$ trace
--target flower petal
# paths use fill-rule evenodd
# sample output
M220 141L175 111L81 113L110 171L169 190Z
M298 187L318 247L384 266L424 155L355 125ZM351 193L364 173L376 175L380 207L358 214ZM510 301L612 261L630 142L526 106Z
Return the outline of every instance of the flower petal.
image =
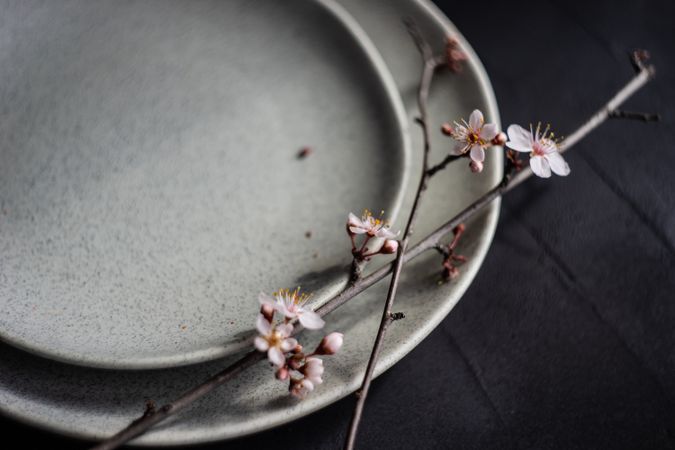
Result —
M265 336L269 334L271 330L271 325L269 321L261 314L259 314L257 318L256 325L257 330L261 333L259 334L265 335Z
M283 367L285 364L285 357L283 353L279 348L275 347L270 347L267 353L268 358L270 362L279 367Z
M289 319L293 319L297 317L297 313L294 309L290 308L287 304L283 303L278 305L278 311L287 318ZM292 306L294 305L289 305Z
M284 323L283 324L279 324L276 328L277 330L284 338L290 336L293 331L293 325L289 323Z
M268 350L269 348L269 344L267 340L262 337L258 336L254 339L254 344L255 346L258 350L263 352Z
M319 376L309 376L306 378L314 384L312 385L318 385L322 384L322 378Z
M530 165L534 174L540 177L544 178L548 178L551 176L551 172L549 164L547 160L543 157L538 155L530 158Z
M261 292L259 295L258 299L260 304L264 305L268 305L276 308L277 304L276 300L272 297L265 293Z
M483 126L480 133L480 137L486 141L490 141L496 137L499 131L499 130L496 124L492 123L488 123Z
M557 152L548 153L545 157L549 164L552 171L556 174L560 176L567 176L570 172L569 166L564 159L561 154Z
M520 126L515 124L511 124L507 129L507 133L509 140L505 145L510 148L517 151L522 152L532 152L532 137L531 133Z
M471 129L475 131L479 129L483 123L483 115L481 111L477 109L471 113L469 120L469 125Z
M349 229L352 233L357 234L362 234L366 233L367 230L365 228L353 226L350 226Z
M472 160L479 162L483 162L485 158L485 152L481 146L476 144L471 147L470 156Z
M400 231L395 233L388 228L382 228L376 233L376 237L381 238L388 239L392 239L396 237L399 233Z
M350 212L348 216L348 224L351 226L363 226L362 221L354 214Z
M296 347L298 343L296 339L294 338L287 338L281 343L280 348L283 352L287 352L291 350Z
M469 146L464 143L459 143L454 146L454 147L451 153L451 154L455 155L459 155L464 153L469 150Z
M314 330L322 328L325 324L325 322L319 315L312 311L306 310L299 316L299 321L305 328Z

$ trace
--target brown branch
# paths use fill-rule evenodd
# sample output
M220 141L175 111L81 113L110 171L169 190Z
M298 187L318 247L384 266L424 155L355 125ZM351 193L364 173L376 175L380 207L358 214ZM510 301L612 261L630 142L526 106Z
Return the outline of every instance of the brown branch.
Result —
M214 390L243 371L265 358L264 353L253 350L217 374L191 389L172 402L164 405L153 412L151 408L146 408L144 413L119 432L94 447L95 450L114 449L126 443L172 415L177 413ZM468 220L499 196L511 190L530 177L533 173L528 167L519 172L512 178L506 178L498 185L486 193L454 217L406 251L400 260L402 264L406 264L428 250L437 248L442 238L451 233L456 226ZM654 67L645 65L642 60L635 76L596 113L565 139L561 145L561 153L568 150L602 123L608 119L610 112L615 110L628 98L644 86L654 75ZM392 273L395 264L391 262L383 266L347 287L316 310L319 315L325 316ZM297 326L294 334L301 331L303 327Z

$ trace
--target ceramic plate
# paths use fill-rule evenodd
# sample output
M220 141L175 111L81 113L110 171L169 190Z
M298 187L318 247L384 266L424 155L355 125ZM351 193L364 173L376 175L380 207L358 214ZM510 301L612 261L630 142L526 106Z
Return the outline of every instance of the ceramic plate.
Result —
M115 432L142 411L144 398L149 397L160 403L171 399L228 364L228 359L172 369L149 371L108 371L71 366L36 357L3 344L0 348L0 407L4 413L20 420L61 433L88 438L100 438ZM259 364L197 404L137 440L136 444L173 445L225 439L252 433L293 420L327 405L354 391L360 382L380 317L387 285L380 283L329 316L325 331L344 331L346 338L342 352L326 361L324 383L305 400L298 402L287 396L285 385L275 380L269 365ZM463 294L480 266L489 246L496 224L499 203L494 203L470 223L460 251L470 258L456 282L439 286L437 282L440 267L437 255L429 254L411 263L405 270L396 309L405 312L406 318L390 328L376 372L380 374L408 353L437 326ZM419 55L401 23L401 17L410 16L420 25L429 39L440 44L448 33L457 34L456 29L429 2L410 0L371 1L343 0L342 4L367 31L391 70L406 104L409 120L417 114L414 97L420 69ZM497 182L501 176L501 153L493 149L483 174L473 176L462 162L435 178L431 184L422 209L416 236L425 235ZM489 120L498 121L498 111L488 79L476 56L460 36L471 58L462 75L441 74L433 84L430 109L434 131L446 120L468 115L474 107L482 108ZM441 159L448 150L448 140L435 131L433 135L433 160ZM420 134L414 129L411 134L414 152L412 174L419 170ZM301 340L311 347L321 335L304 333ZM256 307L253 300L244 320L253 323ZM404 201L404 210L411 204L409 195Z
M251 338L250 309L259 292L300 285L313 291L316 303L341 286L350 255L345 249L344 223L347 211L369 207L397 211L406 176L407 128L403 108L391 76L362 31L330 3L318 1L233 0L189 2L29 2L2 6L0 32L5 35L0 92L3 111L0 138L0 227L0 339L46 357L81 365L110 368L156 368L199 362L232 353L249 344ZM314 153L300 160L297 153L307 145Z

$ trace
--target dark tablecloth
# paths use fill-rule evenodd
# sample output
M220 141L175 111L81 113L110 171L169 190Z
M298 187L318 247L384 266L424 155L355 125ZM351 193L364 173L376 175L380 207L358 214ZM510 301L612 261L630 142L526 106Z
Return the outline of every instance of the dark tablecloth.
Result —
M674 2L551 1L486 3L438 0L438 4L465 35L480 56L494 85L504 124L549 121L563 134L583 121L633 75L626 52L637 47L651 50L658 78L628 102L626 109L661 113L663 121L657 124L615 119L605 124L566 156L573 171L569 177L529 181L505 198L496 236L483 267L463 299L438 328L408 356L373 383L358 441L358 449L465 448L573 449L606 448L618 449L675 448L675 144L675 62ZM340 449L354 403L350 397L304 419L252 437L202 447L212 449L289 448L298 449ZM87 447L87 443L73 441L0 418L4 443L15 437L24 441L16 448Z

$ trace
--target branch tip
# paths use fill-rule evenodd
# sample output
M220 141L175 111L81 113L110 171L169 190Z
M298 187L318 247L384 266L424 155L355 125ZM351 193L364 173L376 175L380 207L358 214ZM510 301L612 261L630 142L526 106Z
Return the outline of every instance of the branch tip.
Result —
M646 122L656 122L661 121L661 116L657 113L647 113L643 112L627 111L619 109L616 109L609 112L608 115L609 118L618 119L627 119L638 120Z

